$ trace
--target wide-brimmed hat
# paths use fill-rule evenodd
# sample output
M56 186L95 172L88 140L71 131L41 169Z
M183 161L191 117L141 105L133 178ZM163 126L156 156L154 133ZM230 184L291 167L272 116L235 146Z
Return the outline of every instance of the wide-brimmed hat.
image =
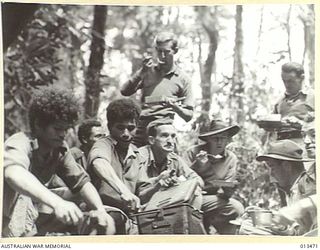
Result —
M302 157L303 153L303 149L298 145L294 142L290 140L282 140L274 143L270 143L270 147L267 153L268 154L261 155L256 157L257 162L258 161L264 161L269 159L273 159L289 161L300 162L306 162L315 161L312 159L303 159Z
M227 131L230 137L231 137L238 133L240 129L241 128L237 125L229 125L220 120L212 120L209 126L204 128L203 131L200 131L199 138L203 140L205 140L209 137L222 133Z

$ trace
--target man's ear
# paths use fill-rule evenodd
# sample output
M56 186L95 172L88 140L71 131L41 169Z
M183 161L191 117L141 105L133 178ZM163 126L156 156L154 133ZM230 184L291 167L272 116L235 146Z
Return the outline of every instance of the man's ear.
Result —
M305 76L304 74L301 74L300 77L301 80L304 80Z
M153 145L155 141L155 138L152 136L148 136L148 140L150 145Z

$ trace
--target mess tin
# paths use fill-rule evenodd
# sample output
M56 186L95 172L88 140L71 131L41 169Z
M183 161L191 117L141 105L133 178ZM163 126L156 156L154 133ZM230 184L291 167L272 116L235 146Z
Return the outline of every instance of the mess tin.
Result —
M272 224L272 216L273 216L271 211L270 210L266 210L260 209L262 210L252 210L248 212L252 220L253 225L259 227L270 227Z

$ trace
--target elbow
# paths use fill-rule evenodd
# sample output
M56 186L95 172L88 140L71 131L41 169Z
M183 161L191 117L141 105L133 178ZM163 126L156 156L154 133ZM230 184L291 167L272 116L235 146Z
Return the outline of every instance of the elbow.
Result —
M185 114L184 119L187 123L188 122L193 118L193 111L189 110L191 111L189 111Z
M186 117L185 121L188 122L192 119L192 115L188 116L190 115L186 116Z
M121 89L120 92L123 96L130 96L130 94L128 93L129 92L124 89Z

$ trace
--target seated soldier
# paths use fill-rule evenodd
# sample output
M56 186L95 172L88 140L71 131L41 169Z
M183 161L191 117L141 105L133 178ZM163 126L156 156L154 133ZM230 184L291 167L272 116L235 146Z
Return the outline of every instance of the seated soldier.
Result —
M204 181L204 190L206 193L204 199L208 196L215 197L216 202L215 206L210 209L212 212L205 215L205 226L213 225L219 234L230 234L235 232L235 227L228 222L234 219L242 214L244 210L243 205L237 200L230 198L233 193L235 185L237 170L237 164L238 160L236 155L225 147L230 143L231 139L240 129L237 125L229 126L221 121L219 120L213 120L210 124L210 128L205 128L206 131L199 135L199 138L205 142L193 147L184 154L184 157L191 167ZM228 182L225 187L222 182L221 186L217 185L218 181Z
M146 146L139 149L142 161L137 186L137 195L140 197L143 204L148 202L153 195L162 187L167 187L176 183L177 179L181 179L181 176L188 180L189 179L197 179L201 188L203 185L203 181L197 173L189 167L187 163L179 156L174 153L176 131L171 122L167 122L163 120L157 120L150 123L148 127L149 141L149 145ZM226 199L220 202L221 198L213 195L204 195L200 206L204 213L204 219L205 223L208 227L212 221L211 219L218 213L222 214L225 212L226 217L230 211L230 218L235 219L239 214L233 213L233 208ZM224 233L234 233L235 229L232 224L230 227L232 226L232 230L222 232ZM217 206L217 204L225 204L225 206ZM174 175L172 175L172 170L174 170ZM230 226L224 223L224 226Z
M66 200L49 190L46 186L55 174L59 176L73 193L80 195L90 209L96 210L95 215L107 228L107 234L115 233L114 221L106 211L96 190L84 170L76 163L64 141L67 129L71 127L78 117L79 105L72 92L65 89L60 89L56 86L50 86L41 88L34 93L32 103L29 110L29 117L31 132L18 132L7 139L4 145L4 182L3 205L3 218L2 237L34 236L38 230L42 232L40 223L36 224L39 206L45 205L52 209L54 217L66 226L77 225L83 220L84 214L74 203ZM76 233L74 227L72 233Z
M84 169L87 169L87 159L89 152L91 149L93 145L97 140L105 135L105 132L104 132L100 121L93 119L87 119L82 122L79 126L78 131L78 138L80 142L81 143L80 148L74 147L70 149L72 154L76 161L78 163L84 167Z
M176 131L172 124L172 121L164 119L160 119L151 122L148 127L149 145L139 148L140 158L140 166L139 177L137 183L137 195L140 197L142 204L147 203L153 195L163 187L168 187L176 183L178 177L183 176L186 180L191 179L198 179L199 184L203 187L203 181L193 170L189 168L185 161L181 157L174 153L176 138Z
M303 150L297 144L290 140L282 140L269 145L271 146L267 154L256 157L258 161L265 161L271 170L271 173L278 182L279 188L283 190L286 195L287 205L291 206L300 200L316 193L316 184L315 177L306 171L303 163L314 161L311 159L302 159ZM315 221L316 216L310 214L300 219L301 225L298 231L285 229L285 231L276 233L284 235L297 234L303 234L311 230L316 222Z
M285 226L293 226L294 222L298 222L300 226L313 230L317 227L317 216L316 195L314 194L304 199L300 200L292 205L281 208L274 218L275 223ZM310 159L315 159L315 138L315 132L314 115L310 115L305 121L302 129L302 133L307 153ZM305 165L307 176L311 177L312 182L316 182L316 165L313 161L311 165L307 168ZM308 226L304 225L304 218L309 218L313 218L313 226Z
M140 111L139 105L131 99L123 98L111 102L107 108L107 119L110 135L99 139L93 146L88 156L88 171L94 184L97 189L104 204L117 207L128 214L130 211L135 210L140 207L140 199L134 194L136 189L136 181L139 167L136 159L139 157L138 150L131 142L135 133Z
M95 141L97 141L99 138L104 136L105 134L101 126L101 125L100 121L92 119L88 119L88 120L83 121L80 125L78 129L78 138L81 144L80 148L76 147L71 147L70 151L72 155L78 164L80 164L86 171L87 169L87 157L89 152ZM53 188L64 187L66 186L64 182L56 175L55 175L50 182L48 187L51 189Z

